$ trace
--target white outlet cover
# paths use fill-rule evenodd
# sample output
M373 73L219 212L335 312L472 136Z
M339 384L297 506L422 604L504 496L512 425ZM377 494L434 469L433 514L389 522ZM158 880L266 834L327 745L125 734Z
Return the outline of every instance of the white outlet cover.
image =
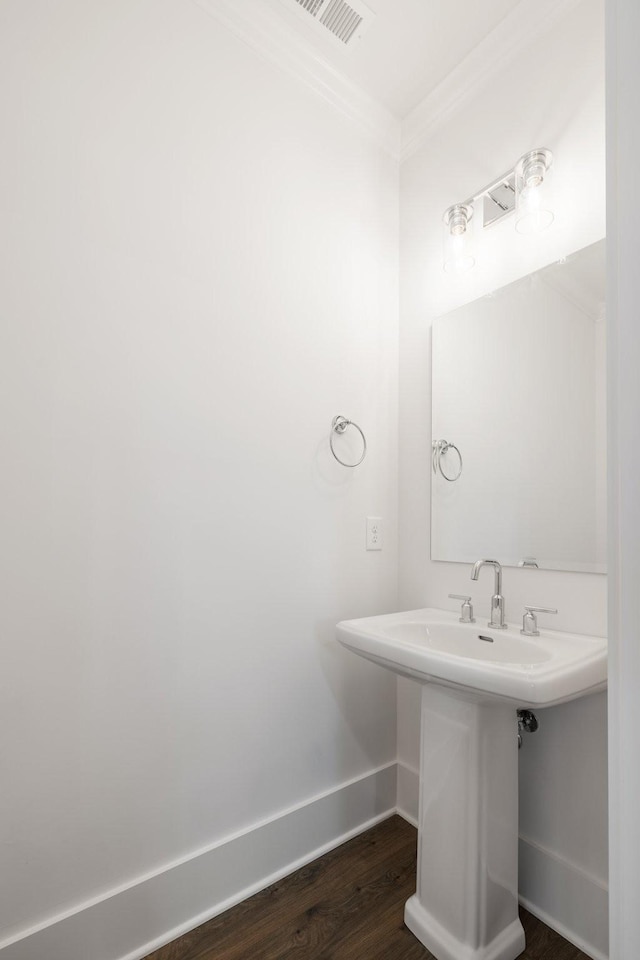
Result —
M382 518L378 517L366 517L366 550L382 550Z

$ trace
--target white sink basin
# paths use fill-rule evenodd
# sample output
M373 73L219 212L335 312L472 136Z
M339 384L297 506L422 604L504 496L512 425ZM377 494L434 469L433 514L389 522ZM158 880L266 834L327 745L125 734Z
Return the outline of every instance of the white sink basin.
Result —
M518 706L552 706L605 688L607 674L607 638L584 636L541 629L539 637L524 637L515 625L501 631L491 628L480 618L473 624L460 623L456 614L434 609L423 609L341 622L337 627L337 636L341 643L356 653L396 672L421 681L462 688L475 694L479 700L502 700Z

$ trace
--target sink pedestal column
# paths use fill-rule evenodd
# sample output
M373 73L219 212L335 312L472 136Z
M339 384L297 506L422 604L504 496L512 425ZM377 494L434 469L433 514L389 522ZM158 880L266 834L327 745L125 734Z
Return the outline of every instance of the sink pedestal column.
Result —
M518 819L518 773L516 708L496 702L478 702L472 695L431 683L422 687L420 782L417 891L405 906L405 924L438 960L514 960L525 949L525 935L518 916L517 869Z

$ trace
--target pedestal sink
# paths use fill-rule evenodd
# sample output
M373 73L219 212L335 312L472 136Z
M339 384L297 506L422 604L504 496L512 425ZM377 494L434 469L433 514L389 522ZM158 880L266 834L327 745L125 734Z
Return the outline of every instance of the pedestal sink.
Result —
M337 627L338 641L357 654L423 684L422 699L417 891L405 906L405 923L438 960L514 960L525 948L525 936L518 917L517 864L518 822L516 709L552 706L602 689L606 686L607 640L602 638L542 630L538 637L523 637L516 626L498 631L479 622L460 624L456 615L433 608L340 622Z

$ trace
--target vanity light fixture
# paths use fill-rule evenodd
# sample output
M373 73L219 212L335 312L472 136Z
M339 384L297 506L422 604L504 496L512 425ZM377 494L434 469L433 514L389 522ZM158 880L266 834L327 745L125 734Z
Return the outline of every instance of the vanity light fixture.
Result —
M538 232L548 227L553 222L554 216L549 199L549 172L553 159L551 151L545 148L537 148L522 156L514 167L462 203L455 204L447 209L443 216L443 254L445 271L454 274L464 273L475 264L471 223L474 213L482 211L482 227L488 227L516 210L516 231L523 234ZM481 228L477 221L476 232Z

